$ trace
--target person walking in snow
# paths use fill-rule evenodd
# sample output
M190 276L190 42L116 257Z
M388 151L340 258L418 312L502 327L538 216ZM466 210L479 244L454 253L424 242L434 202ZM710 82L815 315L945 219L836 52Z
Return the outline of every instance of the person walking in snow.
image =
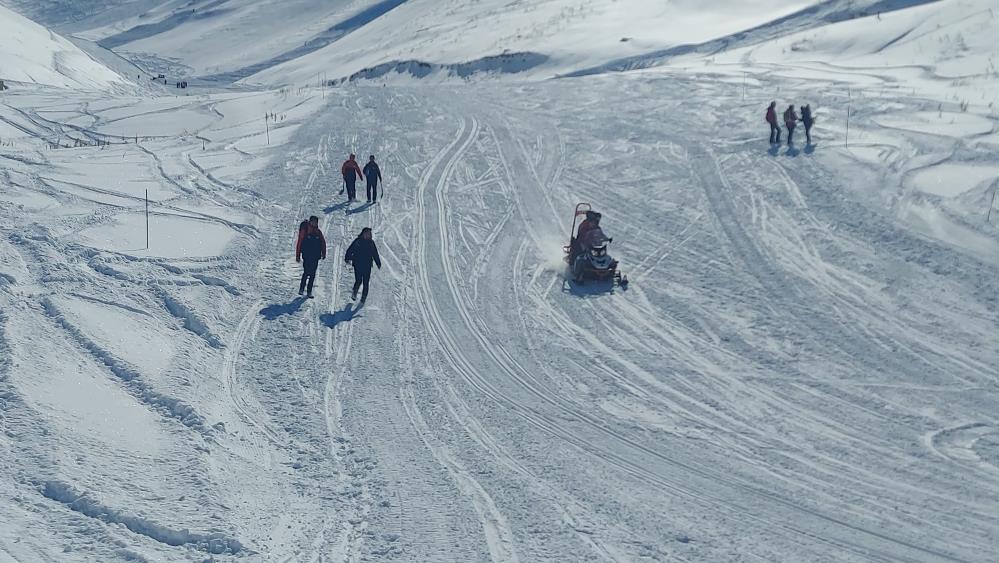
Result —
M810 134L810 130L814 122L810 106L807 104L801 108L801 120L805 128L806 140L806 145L812 145Z
M356 191L355 185L358 175L363 181L364 177L361 169L355 159L356 154L350 154L348 159L343 164L341 168L341 172L344 180L348 197L348 201L355 201Z
M778 118L776 112L776 102L772 101L767 110L766 115L766 120L770 127L770 144L779 144L781 141L781 130L778 124Z
M318 217L311 216L303 233L300 228L299 238L296 248L296 262L303 262L303 272L300 283L299 296L307 290L307 298L313 298L313 288L319 260L326 258L327 249L325 239L318 225Z
M369 286L372 264L376 265L380 270L381 262L377 248L372 238L372 229L365 227L348 248L345 255L345 261L353 266L355 275L355 281L352 291L352 299L356 299L358 290L363 286L361 297L361 304L365 304Z
M377 185L382 180L379 167L375 160L375 155L370 155L368 162L363 169L363 173L367 178L366 192L367 198L367 202L374 203L377 201Z
M789 105L783 116L786 127L788 131L788 136L787 143L790 147L793 143L792 137L794 129L798 120L798 117L793 105Z

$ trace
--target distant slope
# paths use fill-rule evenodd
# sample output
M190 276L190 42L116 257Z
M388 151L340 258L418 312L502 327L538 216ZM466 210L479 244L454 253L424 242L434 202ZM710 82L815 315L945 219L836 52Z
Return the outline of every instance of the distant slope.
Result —
M651 2L647 0L529 0L513 3L501 0L443 3L438 0L409 0L386 14L357 29L324 48L253 75L246 81L268 84L301 82L324 71L329 79L344 78L373 68L377 76L386 67L410 68L416 62L449 68L510 53L530 54L533 59L544 56L545 62L524 70L531 76L545 78L653 50L659 46L698 42L735 33L816 4L814 0L761 0L750 6L743 2L729 1L717 8L706 8L697 0L679 0L671 2Z
M97 0L93 3L82 0L0 0L42 18L41 22L112 50L151 72L165 72L172 77L196 77L226 83L239 81L268 86L309 83L321 75L332 81L372 79L387 80L400 75L424 79L443 76L467 78L479 74L515 73L523 79L600 73L653 67L687 56L712 56L823 29L836 23L899 10L938 0L760 0L750 3L734 0L706 3L695 0L480 0L473 2L458 0Z
M67 40L5 7L0 6L0 79L13 82L22 82L69 88L103 89L125 85L125 81L117 74L93 59Z
M726 36L715 37L700 43L681 43L635 56L622 58L603 64L569 73L572 77L614 71L623 71L654 67L680 56L689 55L711 55L737 48L766 42L805 30L819 29L827 25L939 1L935 0L826 0L796 12Z
M999 4L994 0L939 0L925 5L785 35L772 40L718 54L713 62L771 63L792 64L813 63L852 68L914 67L925 71L923 77L932 80L982 79L994 82L999 73L999 47L995 40L999 35Z
M511 54L544 62L534 65L501 65L503 70L517 70L521 76L543 78L584 69L678 45L702 42L742 32L817 4L820 0L758 0L750 5L739 0L723 0L708 8L697 0L652 1L648 0L485 0L475 1L447 0L97 0L92 11L84 0L1 0L39 19L42 23L117 52L150 71L167 72L172 76L194 77L272 85L308 82L321 73L331 80L351 77L384 76L383 69L433 68L463 75L496 71L496 60Z

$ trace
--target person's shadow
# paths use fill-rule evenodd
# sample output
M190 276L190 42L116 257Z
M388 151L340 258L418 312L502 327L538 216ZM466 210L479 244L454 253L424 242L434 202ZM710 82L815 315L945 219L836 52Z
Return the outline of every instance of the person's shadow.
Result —
M779 149L780 145L778 144L771 144L770 148L767 151L769 155L773 156L777 156L779 152Z
M805 145L804 151L806 154L810 154L814 153L816 145L810 143Z
M350 201L346 201L338 204L332 205L327 207L323 209L324 214L329 214L339 210L341 210L349 206Z
M281 316L293 314L299 310L306 299L305 297L298 297L289 303L283 304L272 304L260 310L260 314L267 320L275 320Z
M373 204L372 202L368 202L354 209L350 209L345 213L350 214L354 214L362 212L370 208Z
M796 147L792 145L793 146L789 146L785 154L791 157L795 157L799 155L800 154L800 150L796 148Z
M341 323L350 321L355 318L360 317L359 313L362 307L359 304L356 309L355 309L352 303L348 303L342 310L331 313L326 313L320 316L320 319L323 324L329 328L334 328Z

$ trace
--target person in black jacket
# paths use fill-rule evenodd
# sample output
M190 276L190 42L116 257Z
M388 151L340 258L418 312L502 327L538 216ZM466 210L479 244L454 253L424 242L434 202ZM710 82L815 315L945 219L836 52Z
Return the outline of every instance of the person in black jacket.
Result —
M810 131L813 125L814 121L811 110L810 105L806 105L801 108L801 120L805 128L806 140L806 145L811 145L812 143L810 135Z
M372 238L372 229L365 227L348 248L345 255L345 261L353 265L355 276L355 281L352 292L352 299L356 299L358 290L363 284L363 289L361 297L361 304L365 302L367 297L372 265L373 263L381 269L381 263L377 248Z
M319 260L326 258L326 243L316 220L315 222L309 221L306 234L300 240L296 250L296 261L302 261L304 270L301 278L299 296L307 289L307 298L313 298L312 292Z
M367 179L366 193L368 202L373 203L377 201L377 184L382 180L379 167L375 160L375 155L370 155L369 161L362 170Z

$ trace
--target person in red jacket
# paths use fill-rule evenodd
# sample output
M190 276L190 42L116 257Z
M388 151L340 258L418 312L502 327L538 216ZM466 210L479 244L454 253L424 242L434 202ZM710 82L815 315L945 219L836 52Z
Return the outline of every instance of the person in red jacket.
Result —
M766 120L770 126L770 144L780 144L781 140L781 130L778 124L778 120L775 107L776 107L776 102L772 101L767 110L766 115Z
M300 280L299 295L307 291L307 298L313 298L313 288L319 261L326 258L326 242L318 226L318 218L313 215L308 223L304 236L300 236L296 249L296 261L303 262L303 273Z
M356 190L355 183L358 177L364 181L364 176L361 169L355 159L355 154L350 154L348 159L343 164L341 168L341 172L344 180L348 197L348 201L355 201Z
M307 221L303 221L300 225L296 246L296 261L300 263L302 255L302 242L313 229L316 232L322 244L321 258L326 259L326 242L323 234L318 224L318 216L311 216Z
M570 258L573 259L583 250L583 241L586 240L588 233L595 228L598 228L601 214L594 211L586 211L584 220L578 225L576 237L572 241L570 254Z

